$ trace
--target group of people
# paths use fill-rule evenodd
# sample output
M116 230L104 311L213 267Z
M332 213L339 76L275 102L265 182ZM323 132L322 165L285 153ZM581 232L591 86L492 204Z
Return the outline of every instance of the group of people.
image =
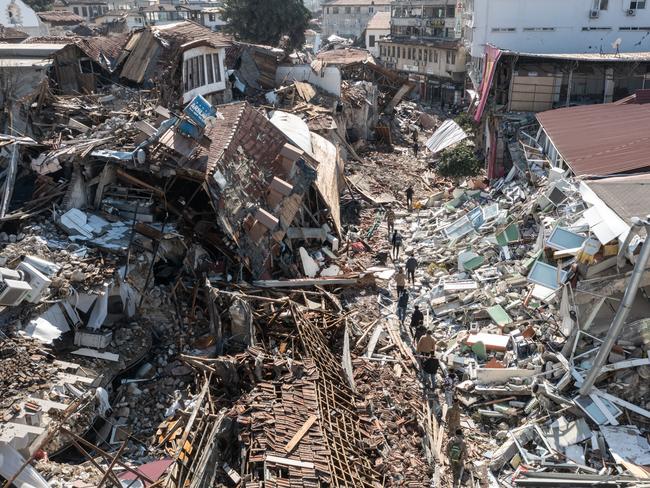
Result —
M450 464L455 486L459 483L462 476L463 462L466 452L466 446L460 424L460 408L454 401L454 394L459 378L453 373L445 374L442 384L442 388L447 406L447 413L445 421L449 438L447 446L447 454ZM437 374L440 368L440 364L436 354L437 343L430 330L425 327L424 314L416 304L410 318L410 326L416 347L416 356L419 361L422 376L425 387L435 390ZM402 327L406 321L409 298L409 294L406 288L407 283L415 285L415 272L418 266L417 259L412 251L404 264L404 268L398 266L395 277L397 300L397 315ZM403 239L399 231L395 227L395 214L392 208L388 208L385 214L386 221L392 249L391 255L394 261L398 262ZM413 189L411 185L406 189L407 205L410 212L412 208L413 196ZM417 149L414 145L414 151L417 156Z

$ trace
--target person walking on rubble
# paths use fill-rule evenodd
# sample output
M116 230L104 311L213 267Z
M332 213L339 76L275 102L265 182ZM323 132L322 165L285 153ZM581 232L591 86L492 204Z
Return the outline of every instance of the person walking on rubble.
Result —
M449 437L460 428L460 408L457 401L447 410L445 421L446 426Z
M414 305L414 311L412 312L410 326L413 332L414 337L418 328L418 327L422 326L424 322L424 316L418 305Z
M409 297L408 292L402 290L402 294L399 297L397 305L397 315L400 322L403 326L406 316L407 308Z
M395 260L399 260L399 256L400 250L402 243L402 237L400 233L396 230L394 230L391 241L392 243L392 249L393 259Z
M413 286L415 283L415 271L417 268L418 263L413 253L411 253L405 264L407 272L407 278Z
M414 189L413 191L412 185L409 185L405 191L407 203L408 211L412 211L413 203Z
M451 467L453 478L454 487L460 486L462 470L466 453L466 446L463 435L463 431L461 429L457 429L454 437L449 440L447 447L447 454Z
M416 348L416 352L419 354L430 354L435 352L436 346L436 340L433 338L431 330L427 330L424 336L423 336L418 340Z
M390 207L386 210L385 215L388 231L388 232L389 237L393 231L394 232L395 213L392 208L390 208Z
M453 373L449 373L445 378L443 384L445 396L446 403L449 408L453 405L454 394L457 381L456 375Z
M436 376L439 366L439 360L436 358L434 353L429 354L422 362L422 369L424 380L425 386L430 386L434 390L436 386Z
M414 156L417 158L419 150L419 144L417 141L413 143L413 148Z
M396 291L397 297L399 300L399 298L404 291L405 290L406 280L406 276L402 268L398 266L397 274L395 275L396 287Z

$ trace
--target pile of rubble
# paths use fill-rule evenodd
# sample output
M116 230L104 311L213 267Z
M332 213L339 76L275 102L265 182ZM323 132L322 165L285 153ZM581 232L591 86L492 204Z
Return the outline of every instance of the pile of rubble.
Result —
M437 341L443 373L457 376L456 399L465 410L462 421L472 463L465 466L473 480L505 486L538 486L545 483L568 487L583 482L635 483L635 477L647 478L641 466L647 463L650 447L644 434L650 415L646 388L642 386L650 365L648 341L643 339L646 325L644 305L639 301L625 332L616 338L593 388L580 390L596 358L632 269L632 264L621 265L621 257L637 261L640 244L632 237L622 245L584 216L600 210L586 197L580 182L541 167L537 161L524 173L515 166L508 176L487 187L470 179L455 188L448 200L445 191L421 195L420 211L398 215L397 225L408 238L404 253L418 257L419 270L415 285L410 289L411 303L425 312L425 323Z

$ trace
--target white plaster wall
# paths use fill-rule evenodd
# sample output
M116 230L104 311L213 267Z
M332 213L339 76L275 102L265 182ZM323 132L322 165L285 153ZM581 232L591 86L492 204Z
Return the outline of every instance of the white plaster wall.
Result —
M636 15L630 16L625 13L630 8L630 0L609 0L607 10L601 10L597 19L590 18L590 12L594 5L594 0L473 0L474 6L470 26L471 32L465 37L471 39L471 56L476 57L483 56L485 44L491 44L501 48L522 52L543 53L584 53L613 52L612 43L618 38L622 39L621 52L641 52L650 51L650 1L644 9L636 10ZM620 30L621 27L644 27L648 30L630 31ZM551 31L525 31L524 28L549 28L555 28ZM516 32L493 32L494 29L515 28ZM610 28L610 30L592 30L584 31L583 28Z
M326 67L323 72L323 76L313 71L310 65L293 65L291 66L279 66L276 72L276 83L278 86L287 81L303 81L308 82L335 96L340 96L341 90L341 75L340 70L336 67Z
M34 10L29 7L21 0L0 0L0 23L6 27L12 27L34 36L43 35L47 35L47 27L41 23ZM13 3L13 7L18 14L17 19L18 23L12 22L9 16L9 8Z
M190 59L203 54L219 54L219 68L221 75L221 81L201 86L193 89L183 94L183 103L187 103L193 99L196 95L200 95L205 96L214 93L222 91L226 89L226 76L224 66L225 50L224 48L216 49L205 46L201 46L187 50L183 54L183 62L188 59ZM206 74L207 72L207 64L205 64ZM183 73L183 80L185 77L185 73ZM185 68L183 64L183 71Z
M380 53L379 44L380 39L384 38L390 34L390 29L367 29L366 32L365 45L367 50L375 57L379 57ZM375 43L374 47L370 47L369 36L374 34L375 38Z

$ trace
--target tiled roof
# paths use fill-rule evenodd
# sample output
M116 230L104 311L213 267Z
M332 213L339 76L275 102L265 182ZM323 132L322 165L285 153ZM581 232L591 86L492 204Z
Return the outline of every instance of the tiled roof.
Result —
M29 34L14 28L10 27L6 27L0 24L0 39L24 39L29 37Z
M76 36L38 36L34 37L30 37L24 40L22 44L70 44L75 42L80 37Z
M128 38L128 35L123 34L119 35L102 37L94 37L82 38L76 41L75 45L79 47L83 52L96 62L102 64L100 60L102 55L109 59L111 62L117 59L121 52Z
M55 23L77 24L83 22L84 20L81 16L65 10L59 10L61 11L38 12L37 14L40 19L44 22Z
M153 27L152 31L157 32L163 38L171 42L175 42L182 45L189 42L200 41L204 41L214 47L229 47L232 43L232 37L221 33L214 32L210 29L195 22L189 21L180 21L182 22Z
M333 50L320 52L316 57L317 60L331 65L344 65L367 61L372 57L366 50L347 48L345 49L335 49Z

